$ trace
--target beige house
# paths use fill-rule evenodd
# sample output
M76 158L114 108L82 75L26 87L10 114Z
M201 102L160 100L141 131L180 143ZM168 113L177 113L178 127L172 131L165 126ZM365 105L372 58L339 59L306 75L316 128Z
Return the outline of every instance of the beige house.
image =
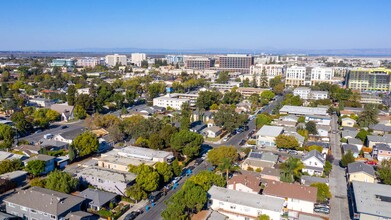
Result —
M356 122L354 119L348 118L342 118L341 121L341 125L344 127L355 127L353 126L357 123Z
M356 162L348 164L348 176L349 182L356 181L367 182L372 183L376 183L376 180L375 171L371 165L368 165L362 162Z

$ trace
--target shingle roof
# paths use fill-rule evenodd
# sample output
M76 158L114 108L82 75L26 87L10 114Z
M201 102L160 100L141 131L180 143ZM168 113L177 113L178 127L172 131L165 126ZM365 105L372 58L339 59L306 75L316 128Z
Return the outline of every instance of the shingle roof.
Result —
M326 148L328 149L330 145L329 143L324 142L308 141L307 141L305 145L306 146L310 146L314 145L324 147L322 148Z
M352 153L359 153L358 147L356 145L348 144L344 144L343 146L342 144L343 152L346 154L349 150L352 151Z
M89 204L96 206L101 207L109 202L114 199L117 195L113 193L103 191L95 189L87 188L87 189L81 192L80 191L80 196L86 199L92 200L91 201Z
M55 157L47 155L41 154L39 154L26 160L23 162L28 163L30 161L37 160L46 161L44 162L51 160L53 160Z
M375 147L377 150L390 151L391 151L391 149L390 145L381 143L377 144L376 143Z
M267 181L267 183L263 192L264 195L274 196L282 198L291 198L306 201L313 202L315 203L317 199L317 188L315 187L305 186L296 184L288 183L273 181Z
M268 167L266 167L262 170L261 175L261 176L266 175L270 176L274 176L279 177L280 175L281 170L279 169L272 168Z
M32 187L32 188L25 190L19 192L5 199L4 201L12 203L19 205L39 211L51 214L57 216L67 211L73 207L83 202L84 200L83 198L66 194L51 190L38 187Z
M349 173L364 172L372 176L375 176L375 171L372 166L366 164L362 162L356 162L348 164L348 171Z
M375 142L391 143L391 135L387 134L383 135L385 136L371 135L367 135L367 137L368 141Z
M236 184L241 184L246 186L252 189L253 191L258 192L261 190L261 182L260 178L257 177L253 175L243 174L239 174L232 177L232 178L228 180L227 185Z
M363 144L361 140L356 138L348 138L347 141L349 144L355 144L362 145Z
M391 126L389 126L382 124L377 124L373 125L370 125L369 128L376 131L391 132Z
M323 178L315 176L312 176L305 175L301 176L301 182L305 185L309 186L310 185L313 183L318 183L318 182L327 184L329 183L328 178Z
M283 131L283 127L275 126L264 125L256 134L258 136L263 136L276 137L282 133Z
M259 209L263 209L272 211L277 212L281 212L284 204L284 200L279 198L273 198L259 194L242 192L238 191L215 186L213 186L209 189L208 193L211 197L213 199L224 201L236 204L254 208Z
M70 140L71 140L75 139L78 135L83 133L83 132L87 130L83 128L79 129L81 128L77 129L71 130L61 133L60 135L64 138Z
M272 152L257 152L251 151L248 157L248 158L256 160L265 161L276 163L278 160L278 155L273 154Z
M343 130L342 132L342 136L343 138L352 137L356 137L356 135L357 135L359 131L349 130Z
M303 156L302 161L308 160L308 159L312 157L316 157L318 160L324 164L325 162L325 160L321 153L316 150L313 150L307 153L307 154Z

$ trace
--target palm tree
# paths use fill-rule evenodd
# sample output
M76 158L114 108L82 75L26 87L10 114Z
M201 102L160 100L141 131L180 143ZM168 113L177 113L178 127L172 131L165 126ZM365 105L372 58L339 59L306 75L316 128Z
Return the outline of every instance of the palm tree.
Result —
M292 182L301 177L301 171L304 167L304 166L300 159L291 157L289 159L282 164L281 165L282 172L281 173L281 180L285 182Z
M239 166L233 165L233 162L231 158L223 158L217 168L219 170L226 173L226 181L228 181L229 173L232 172L237 171L241 168L237 167Z

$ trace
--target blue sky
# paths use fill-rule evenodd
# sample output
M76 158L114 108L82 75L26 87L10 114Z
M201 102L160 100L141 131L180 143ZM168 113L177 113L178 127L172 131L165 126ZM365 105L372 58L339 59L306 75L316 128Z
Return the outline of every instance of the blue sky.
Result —
M0 50L63 50L87 48L144 48L189 49L223 48L236 49L262 49L266 48L285 49L339 49L362 48L391 48L391 1L387 0L286 0L282 1L262 0L169 0L107 0L103 1L97 0L14 0L1 2L0 25Z

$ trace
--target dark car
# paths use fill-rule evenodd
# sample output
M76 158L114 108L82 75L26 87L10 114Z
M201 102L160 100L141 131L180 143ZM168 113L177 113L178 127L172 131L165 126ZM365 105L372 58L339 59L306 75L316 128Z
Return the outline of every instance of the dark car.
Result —
M330 213L330 209L328 208L314 208L314 212L326 214L329 214Z
M242 141L238 144L241 146L245 144L246 142L246 140L240 140Z
M202 158L198 158L197 160L196 158L194 165L198 165L202 163L203 161L203 159Z
M67 125L63 125L62 127L61 125L61 129L65 129L69 127Z
M133 220L141 213L134 211L132 211L132 212L126 215L124 219L125 220Z

